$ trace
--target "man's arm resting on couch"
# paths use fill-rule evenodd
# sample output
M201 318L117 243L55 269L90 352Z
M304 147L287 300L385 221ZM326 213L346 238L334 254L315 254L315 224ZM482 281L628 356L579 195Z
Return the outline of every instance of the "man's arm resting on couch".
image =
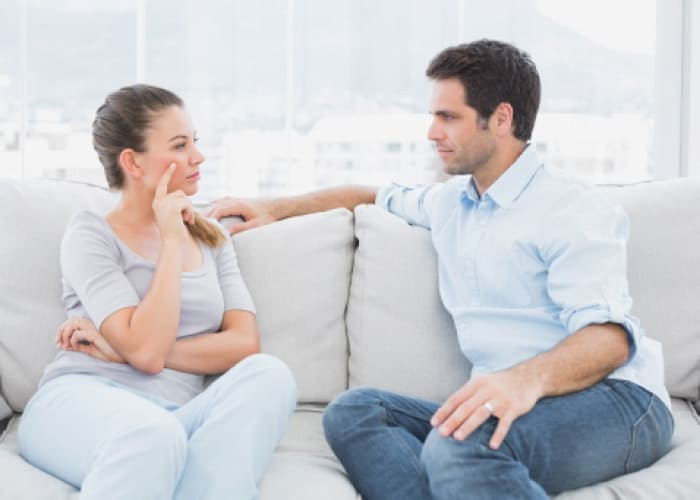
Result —
M503 371L488 374L474 378L459 389L440 407L431 420L432 425L439 428L442 436L454 435L455 439L463 440L493 414L499 419L499 423L490 441L490 446L495 450L503 442L512 422L532 409L540 398L561 395L581 390L594 385L627 361L630 351L627 331L620 325L613 323L589 325L572 334L548 351ZM486 402L493 408L492 414L486 406Z
M294 216L303 215L343 207L351 211L359 204L374 203L378 189L373 187L363 186L341 186L317 191L297 196L273 199L246 199L227 197L215 200L212 208L207 215L218 219L228 216L239 216L245 219L245 223L235 224L231 227L232 234Z

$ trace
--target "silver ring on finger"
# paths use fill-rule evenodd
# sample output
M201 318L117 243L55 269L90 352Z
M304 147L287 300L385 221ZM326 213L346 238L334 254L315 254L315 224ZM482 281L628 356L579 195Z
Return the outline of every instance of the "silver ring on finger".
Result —
M489 413L491 416L494 412L494 408L491 402L489 401L488 401L484 403L483 406Z

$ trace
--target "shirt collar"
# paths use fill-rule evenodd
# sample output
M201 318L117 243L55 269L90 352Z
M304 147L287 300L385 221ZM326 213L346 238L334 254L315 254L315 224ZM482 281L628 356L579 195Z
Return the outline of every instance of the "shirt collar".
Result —
M541 163L532 144L528 144L524 150L514 163L491 185L483 195L490 198L498 205L502 208L510 208L518 197L527 186L541 166ZM473 185L473 180L469 179L474 191L476 195L476 189Z

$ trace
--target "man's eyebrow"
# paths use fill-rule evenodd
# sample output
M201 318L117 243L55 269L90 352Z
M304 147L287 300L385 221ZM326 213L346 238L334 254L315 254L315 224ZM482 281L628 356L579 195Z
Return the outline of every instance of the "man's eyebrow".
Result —
M429 112L430 114L442 117L454 117L458 115L454 113L449 111L443 110L438 110L436 111L431 111Z

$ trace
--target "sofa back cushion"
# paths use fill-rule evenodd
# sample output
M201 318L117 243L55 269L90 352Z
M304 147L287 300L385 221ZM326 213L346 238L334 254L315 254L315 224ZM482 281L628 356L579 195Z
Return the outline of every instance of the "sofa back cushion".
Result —
M452 319L443 307L438 294L436 257L428 230L410 226L402 220L375 206L363 205L355 208L355 230L359 245L356 252L346 319L350 352L349 367L351 387L371 386L394 391L434 401L442 401L469 378L470 365L460 352Z
M242 273L255 301L263 351L274 354L286 361L295 373L300 401L327 402L347 387L347 342L344 319L354 250L353 217L349 211L341 209L292 219L240 234L234 240ZM8 412L3 398L14 411L21 412L34 391L45 367L55 356L54 336L57 328L64 320L59 259L60 242L67 223L76 211L84 208L106 213L117 200L118 195L101 188L72 182L43 180L19 181L0 178L0 231L4 241L0 248L0 419Z
M59 256L60 242L65 228L73 214L82 208L106 212L116 201L115 195L105 189L71 182L44 180L18 181L0 178L0 234L3 240L0 251L0 392L14 411L21 411L33 393L46 365L52 360L56 352L54 339L57 328L66 318L63 307Z
M647 335L660 341L663 347L665 367L665 383L671 395L697 402L700 398L700 283L700 180L686 178L617 187L603 187L603 192L622 205L630 218L631 228L628 250L628 276L633 304L632 313L641 319L641 324Z
M346 209L337 209L331 211L296 217L240 233L233 238L241 270L256 307L263 351L277 356L288 364L296 376L299 402L328 402L347 388L347 338L344 318L348 297L354 249L353 214Z
M436 258L427 230L414 227L374 206L364 206L356 208L356 233L359 243L355 261L347 317L350 352L350 386L371 385L441 401L467 375L467 365L461 357L452 322L440 303L437 289ZM601 187L604 193L623 206L630 218L631 232L628 250L628 274L633 306L632 313L639 317L646 334L662 342L665 362L665 383L671 395L697 402L700 398L700 283L700 180L676 179L616 187Z

